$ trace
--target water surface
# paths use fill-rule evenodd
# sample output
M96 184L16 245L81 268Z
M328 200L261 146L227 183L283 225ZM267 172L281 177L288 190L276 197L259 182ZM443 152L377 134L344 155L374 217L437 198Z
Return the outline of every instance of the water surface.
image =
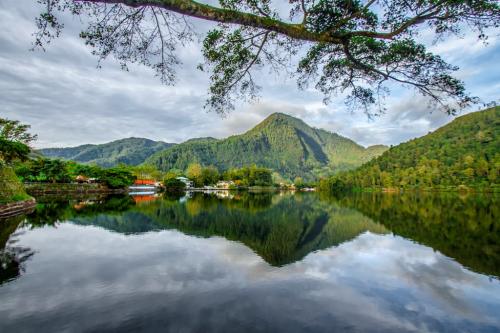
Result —
M41 198L35 212L27 216L0 222L0 332L113 331L220 332L250 331L264 332L498 332L500 328L500 240L498 199L490 196L426 195L360 195L335 198L313 194L202 194L180 197L137 197L83 198L72 200Z

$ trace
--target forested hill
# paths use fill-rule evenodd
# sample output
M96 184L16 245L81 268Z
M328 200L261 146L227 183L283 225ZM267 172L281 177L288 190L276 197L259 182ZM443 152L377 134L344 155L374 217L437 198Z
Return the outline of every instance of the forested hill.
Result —
M50 148L38 150L40 153L47 157L54 158L60 158L85 163L95 163L101 166L106 167L114 166L121 163L129 165L137 165L142 163L153 154L174 145L170 143L160 142L142 138L127 138L103 144L93 145L88 144L69 148Z
M478 187L491 187L499 183L500 159L500 107L494 107L486 110L472 113L459 117L447 125L427 135L393 147L377 158L371 161L354 171L343 173L330 179L329 184L323 184L331 188L401 187L425 187L458 186L462 185Z
M184 170L190 163L197 162L203 165L213 165L222 170L253 164L273 169L285 177L290 179L299 176L309 180L322 175L328 175L336 171L353 169L385 151L387 147L380 145L366 148L345 137L320 129L312 128L301 120L281 113L276 113L271 115L251 130L243 134L233 136L220 140L209 138L188 141L157 153L145 162L154 165L164 171L174 168Z

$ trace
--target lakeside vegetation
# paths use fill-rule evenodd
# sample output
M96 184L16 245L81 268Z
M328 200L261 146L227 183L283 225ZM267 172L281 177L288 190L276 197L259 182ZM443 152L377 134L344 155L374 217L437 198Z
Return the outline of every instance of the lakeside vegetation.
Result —
M417 189L422 190L456 190L499 191L500 167L500 107L494 107L483 111L475 112L457 118L450 123L429 134L391 148L380 156L367 163L355 170L341 173L321 182L320 189L328 191L345 191Z
M123 188L132 185L136 178L128 167L121 166L110 168L102 168L95 165L84 165L73 162L53 159L37 158L17 165L15 170L17 175L22 181L29 182L54 183L67 183L76 181L77 177L82 176L89 178L95 178L97 182L111 189Z
M22 201L32 198L26 192L22 182L57 183L66 183L75 182L79 177L85 179L92 178L107 188L114 189L124 188L134 183L135 177L129 169L124 167L102 168L95 165L85 165L70 161L45 158L33 153L30 144L38 137L29 133L30 125L21 124L19 121L0 118L0 204Z
M273 186L272 170L266 168L258 167L255 165L239 168L232 168L221 173L217 168L213 166L203 167L199 164L195 163L189 165L186 171L186 176L194 181L195 186L200 187L206 185L214 185L221 180L234 182L233 183L234 188L244 188L254 186Z
M22 124L18 121L0 118L0 205L32 199L26 192L23 185L16 176L13 170L12 165L17 162L27 160L30 152L29 144L36 139L36 135L31 135L28 131L31 126Z
M221 180L231 181L234 189L242 189L255 186L270 187L274 185L271 170L253 165L248 167L230 169L222 173L213 166L204 167L196 163L190 164L185 171L174 169L164 173L149 165L133 167L125 165L109 168L103 168L96 165L89 165L56 159L50 159L38 157L24 161L18 161L12 165L15 173L20 181L25 182L60 184L79 182L81 179L90 180L111 189L125 188L133 184L136 179L158 181L162 180L164 186L171 191L185 191L185 183L181 182L178 177L185 176L192 180L195 187L214 186Z
M182 183L178 178L185 175L193 184L194 188L201 188L205 186L217 186L220 182L224 182L226 189L245 189L251 187L272 187L277 185L273 181L272 171L266 168L258 167L255 165L239 168L234 168L221 172L214 166L203 166L197 163L193 163L188 166L184 172L178 169L172 169L167 172L163 179L163 184L168 191L180 191L185 189L185 183Z
M27 200L31 198L26 192L22 183L18 179L15 174L12 168L7 166L0 166L0 205L8 204L8 203Z

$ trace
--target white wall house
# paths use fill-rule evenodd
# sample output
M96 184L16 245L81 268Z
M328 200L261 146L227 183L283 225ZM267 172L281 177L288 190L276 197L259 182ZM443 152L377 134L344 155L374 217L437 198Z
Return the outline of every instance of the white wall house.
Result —
M176 179L181 181L186 184L186 188L193 188L194 186L194 182L185 177L176 177Z

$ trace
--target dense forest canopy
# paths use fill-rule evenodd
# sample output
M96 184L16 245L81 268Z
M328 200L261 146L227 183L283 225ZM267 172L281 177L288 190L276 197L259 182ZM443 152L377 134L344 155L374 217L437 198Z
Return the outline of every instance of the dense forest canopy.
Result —
M15 172L20 179L25 182L58 183L66 183L75 182L77 177L82 176L90 178L94 178L100 183L110 188L124 188L130 186L136 178L131 169L125 166L119 166L105 169L95 165L85 165L76 163L72 161L65 161L56 159L36 158L23 163L18 163L15 168Z
M480 39L486 39L491 27L499 27L500 7L496 0L440 0L410 1L388 0L291 0L284 4L267 0L219 0L216 6L188 0L39 0L45 7L36 21L39 29L35 36L35 48L44 46L60 33L63 26L60 13L65 11L78 16L85 16L86 27L79 35L100 59L113 55L126 68L129 63L139 63L153 68L164 84L175 83L175 68L181 62L175 51L178 47L195 39L196 32L189 17L217 22L216 26L206 34L201 47L206 62L198 67L202 70L209 70L211 82L206 107L223 114L234 107L236 100L256 97L259 88L253 74L256 68L267 65L279 72L289 72L290 64L295 62L295 73L300 87L314 86L325 95L325 100L338 93L345 93L347 105L369 112L383 110L382 99L388 92L388 83L392 82L413 88L428 99L432 105L450 113L475 101L466 91L463 82L452 75L458 68L445 62L441 57L430 52L417 38L423 28L433 32L436 41L474 28Z
M494 189L498 187L500 176L500 107L494 107L486 110L465 115L458 118L449 124L427 135L393 147L381 155L353 171L343 173L323 182L323 187L336 190L359 188L382 188L395 187L410 188L415 187L422 188L455 187L463 185L469 187Z
M66 160L70 160L82 163L96 164L103 167L112 167L121 164L132 165L134 166L143 163L148 157L157 152L166 149L174 144L140 138L131 137L97 145L89 144L68 148L49 148L37 150L38 152L47 157L54 158L61 158Z

